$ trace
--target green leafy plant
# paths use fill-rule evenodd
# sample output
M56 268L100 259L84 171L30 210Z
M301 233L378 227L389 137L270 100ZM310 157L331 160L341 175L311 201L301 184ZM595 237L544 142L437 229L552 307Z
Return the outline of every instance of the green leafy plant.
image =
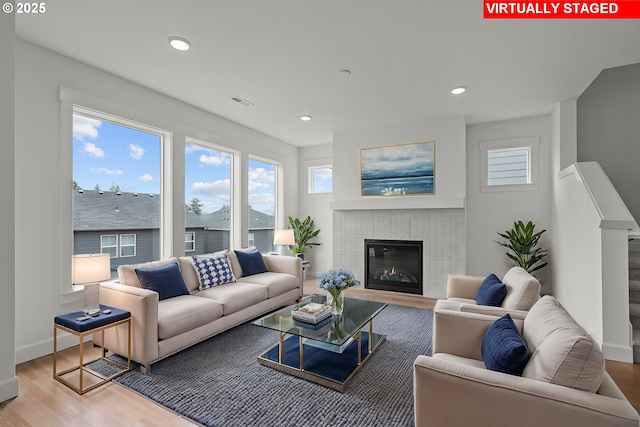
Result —
M310 247L320 245L319 243L309 241L314 238L319 234L320 230L313 230L313 221L309 215L302 222L297 218L293 218L289 215L288 220L294 232L294 237L295 245L290 247L291 252L295 255L306 253L307 247Z
M505 254L514 262L516 266L520 266L528 272L531 273L540 269L548 264L543 259L549 252L537 246L542 235L546 230L535 232L535 226L530 220L526 225L521 221L515 221L512 229L507 230L503 233L497 233L507 241L497 243L511 250Z

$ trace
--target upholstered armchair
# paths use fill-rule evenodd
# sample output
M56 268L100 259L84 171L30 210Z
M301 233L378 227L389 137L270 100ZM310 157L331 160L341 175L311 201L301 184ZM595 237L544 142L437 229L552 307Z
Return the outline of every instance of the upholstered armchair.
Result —
M520 267L512 267L501 280L506 288L506 294L500 306L489 306L479 305L476 299L478 291L486 278L477 276L459 275L449 275L447 285L447 298L438 300L435 306L435 311L444 309L458 311L473 312L499 316L509 313L520 312L520 317L524 316L529 309L540 297L541 283L533 276Z
M433 356L418 356L414 363L414 392L415 426L420 427L457 427L461 426L488 427L533 427L548 426L603 427L640 426L640 416L604 369L604 360L599 343L582 329L553 297L545 296L539 300L523 318L514 318L514 324L531 353L520 376L488 369L485 364L487 347L482 346L488 331L499 317L483 314L444 310L434 312Z

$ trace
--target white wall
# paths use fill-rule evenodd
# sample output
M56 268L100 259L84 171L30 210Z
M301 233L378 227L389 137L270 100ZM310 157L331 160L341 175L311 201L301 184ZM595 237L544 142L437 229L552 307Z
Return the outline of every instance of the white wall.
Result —
M52 353L52 320L55 315L81 309L81 294L61 295L60 289L70 283L71 235L71 138L61 137L70 134L71 122L61 121L61 117L69 113L67 104L60 102L61 86L68 98L79 100L86 106L122 116L174 132L174 143L179 144L188 136L228 146L241 151L245 159L248 152L284 164L284 215L298 216L297 197L286 197L298 194L298 150L293 146L193 107L130 82L23 41L16 40L16 157L15 161L16 193L16 238L15 253L19 254L16 263L16 313L30 313L16 324L16 358L18 363ZM179 175L182 168L178 157L175 171L174 198L183 201L184 181ZM175 214L174 236L180 234L180 216Z
M635 218L640 218L640 197L638 197L638 185L640 181L640 169L637 164L640 157L640 63L603 70L577 100L577 133L579 142L577 155L580 162L597 161L614 185Z
M495 242L503 240L497 233L511 228L514 221L521 220L525 222L530 220L534 222L538 231L547 230L540 242L543 247L548 249L552 232L551 227L551 182L550 171L551 123L550 116L535 117L467 126L467 201L466 205L467 225L467 274L483 276L493 273L502 276L513 265L505 254L505 249ZM481 192L481 163L480 142L518 138L538 135L540 141L539 154L539 185L537 190L525 191ZM549 266L535 272L536 277L542 282L542 293L549 293L551 289L548 277Z
M333 143L334 163L334 206L343 206L351 202L379 209L390 209L402 207L412 208L437 204L441 207L463 208L466 182L465 151L465 124L462 115L438 120L411 123L381 128L335 134ZM360 178L360 149L428 141L435 141L435 195L417 197L383 198L366 198L367 203L362 203L365 199L361 197ZM406 201L413 204L409 206ZM449 202L457 204L452 206Z
M327 165L333 165L333 144L325 144L316 146L300 148L299 153L299 218L305 218L310 215L314 221L314 228L321 230L317 237L314 241L322 244L312 248L305 253L305 260L310 261L310 274L315 276L317 273L326 271L332 268L332 255L333 251L332 244L333 229L332 224L332 213L330 209L330 204L333 199L333 194L308 194L308 168L312 166ZM334 179L334 189L337 184Z
M15 42L15 15L2 13L0 17L0 75L0 143L3 152L0 158L0 193L4 199L0 224L0 270L2 274L0 287L0 343L0 403L18 395L18 381L15 375L15 270L15 249L14 244L16 240L14 203L15 193L14 181L15 128L14 120L15 78L14 58Z
M577 105L575 99L558 104L552 115L552 172L553 186L552 234L550 260L554 295L581 325L601 342L605 359L632 362L633 356L629 332L627 228L635 225L631 215L598 164L577 163Z

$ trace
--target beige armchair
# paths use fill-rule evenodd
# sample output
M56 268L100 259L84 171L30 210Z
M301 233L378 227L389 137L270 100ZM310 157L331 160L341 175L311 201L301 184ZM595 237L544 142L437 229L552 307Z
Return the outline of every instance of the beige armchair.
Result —
M520 267L512 267L504 276L501 281L506 285L507 292L501 307L485 306L477 305L476 295L485 277L462 275L449 275L447 285L447 298L436 301L435 310L440 310L444 309L458 311L473 312L499 316L509 313L520 312L519 318L523 316L540 297L541 283L533 276Z
M415 426L457 427L461 426L488 427L512 426L525 427L556 426L597 427L640 426L640 417L604 369L604 360L598 344L578 326L552 296L544 296L525 317L514 319L532 354L521 377L486 369L482 360L481 347L486 330L499 317L482 314L442 310L434 313L433 356L418 356L414 363L414 392Z

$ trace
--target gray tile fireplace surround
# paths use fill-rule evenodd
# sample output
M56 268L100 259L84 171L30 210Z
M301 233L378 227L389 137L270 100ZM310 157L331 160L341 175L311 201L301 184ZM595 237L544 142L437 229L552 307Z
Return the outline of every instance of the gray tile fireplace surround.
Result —
M352 271L362 283L364 276L364 239L418 240L423 240L423 296L438 298L446 297L446 289L447 275L453 273L463 273L465 269L465 210L460 208L444 208L440 209L403 209L393 210L387 209L365 210L334 210L333 215L333 268L342 268Z

